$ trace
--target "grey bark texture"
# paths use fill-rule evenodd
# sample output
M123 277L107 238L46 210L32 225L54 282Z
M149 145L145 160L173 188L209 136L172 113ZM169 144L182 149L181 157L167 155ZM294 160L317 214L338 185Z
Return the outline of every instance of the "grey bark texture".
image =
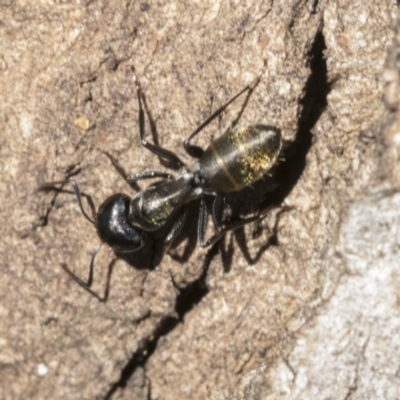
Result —
M396 1L263 1L144 2L122 1L43 2L0 1L0 180L2 235L0 242L0 399L210 399L400 399L400 290L399 256L400 242L400 32ZM174 151L189 164L193 163L181 143L211 113L265 70L260 83L249 97L239 99L195 140L203 148L239 118L239 124L267 124L279 127L285 140L284 153L272 176L242 194L232 196L236 213L250 212L279 198L279 203L262 222L255 238L252 224L228 235L209 250L196 245L196 204L192 204L190 218L171 250L153 266L152 255L162 244L162 232L139 254L112 262L116 255L104 246L96 259L93 291L103 294L110 262L113 266L109 298L104 304L79 287L60 266L64 262L79 276L86 280L91 254L99 240L93 226L82 217L73 191L44 193L37 190L43 183L63 180L73 173L82 191L98 205L114 192L134 194L103 151L110 153L127 172L137 173L147 168L164 169L159 159L141 146L138 127L138 105L130 66L135 67L157 135L146 124L148 139Z

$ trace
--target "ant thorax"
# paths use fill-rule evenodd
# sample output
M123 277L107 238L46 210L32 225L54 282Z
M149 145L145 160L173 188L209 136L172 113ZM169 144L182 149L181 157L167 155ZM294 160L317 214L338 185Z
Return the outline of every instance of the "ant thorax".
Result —
M202 196L203 192L201 187L196 187L194 183L194 174L184 168L178 177L174 179L163 180L150 186L135 195L131 201L129 211L129 217L131 224L147 231L155 230L160 228L170 221L173 215L179 212L189 202Z

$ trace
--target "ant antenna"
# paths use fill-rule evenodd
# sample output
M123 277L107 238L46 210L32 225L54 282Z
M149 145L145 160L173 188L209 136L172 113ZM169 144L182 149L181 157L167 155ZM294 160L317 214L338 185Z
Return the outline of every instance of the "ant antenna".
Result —
M63 181L59 181L49 182L44 184L39 187L39 191L47 191L54 190L58 192L62 192L66 183L70 183L73 187L80 209L85 218L90 222L95 225L96 225L94 206L92 200L90 196L85 195L83 196L88 197L88 201L92 207L93 216L91 217L87 214L83 207L82 200L82 195L80 191L79 187L75 180L69 178ZM61 185L61 187L57 187L57 185Z
M67 182L71 183L75 192L76 198L77 198L80 209L85 218L93 224L96 225L94 218L89 217L87 213L85 211L83 207L82 201L82 197L80 192L79 187L75 180L71 179L68 179ZM95 254L97 253L98 249L98 247L95 252Z
M81 286L87 290L91 287L93 280L94 261L99 251L103 244L104 243L100 243L95 249L92 255L90 265L89 273L87 282L84 281L73 273L67 266L65 263L61 264L62 268L67 271L72 278Z
M92 255L90 265L89 274L87 284L86 286L89 287L92 285L93 279L94 262L97 255L99 251L104 243L102 242L97 246Z
M101 297L96 293L92 290L90 288L92 284L93 280L94 261L99 251L104 243L100 243L96 248L93 253L91 259L89 273L88 280L89 281L85 282L69 269L65 263L62 263L61 266L70 276L72 279L88 292L98 299L99 301L104 302L107 300L109 292L110 280L113 267L115 263L115 260L110 264L107 276L107 281L104 295L105 296Z

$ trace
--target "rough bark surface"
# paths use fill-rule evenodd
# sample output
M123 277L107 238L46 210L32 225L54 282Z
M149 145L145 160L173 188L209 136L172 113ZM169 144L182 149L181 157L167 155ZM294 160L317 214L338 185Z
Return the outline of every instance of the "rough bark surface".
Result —
M396 2L387 0L349 3L345 1L272 1L182 2L82 1L78 4L64 2L0 1L0 179L2 234L0 245L0 398L51 398L74 399L113 398L165 400L196 399L399 398L398 366L399 328L399 234L400 73L398 59L400 44ZM65 263L85 280L92 252L99 240L94 227L83 217L71 188L59 193L38 191L42 183L63 180L72 174L84 193L91 196L96 206L114 192L134 194L103 151L110 153L127 172L137 173L147 168L166 169L157 157L141 146L138 125L138 106L131 70L134 65L146 97L148 139L176 152L189 165L193 162L181 146L184 139L210 114L259 75L265 66L265 73L252 94L239 99L195 140L203 148L238 119L240 125L262 123L280 127L285 140L284 155L271 175L251 188L227 198L234 215L243 215L277 203L262 223L256 238L251 225L228 235L211 249L200 249L196 243L197 202L191 205L190 219L169 252L155 262L167 230L157 233L141 251L112 263L115 255L104 246L96 259L93 291L103 294L109 265L113 265L109 299L104 304L79 287L59 265ZM150 134L149 115L158 134Z

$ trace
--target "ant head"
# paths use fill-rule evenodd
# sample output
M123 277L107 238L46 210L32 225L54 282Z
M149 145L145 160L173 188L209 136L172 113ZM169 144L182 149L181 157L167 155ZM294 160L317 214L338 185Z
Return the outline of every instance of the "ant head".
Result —
M100 206L96 216L96 226L98 234L101 240L118 252L132 252L137 250L143 246L146 238L146 234L142 229L132 226L128 217L129 211L129 207L131 199L128 195L122 193L118 193L107 198Z

